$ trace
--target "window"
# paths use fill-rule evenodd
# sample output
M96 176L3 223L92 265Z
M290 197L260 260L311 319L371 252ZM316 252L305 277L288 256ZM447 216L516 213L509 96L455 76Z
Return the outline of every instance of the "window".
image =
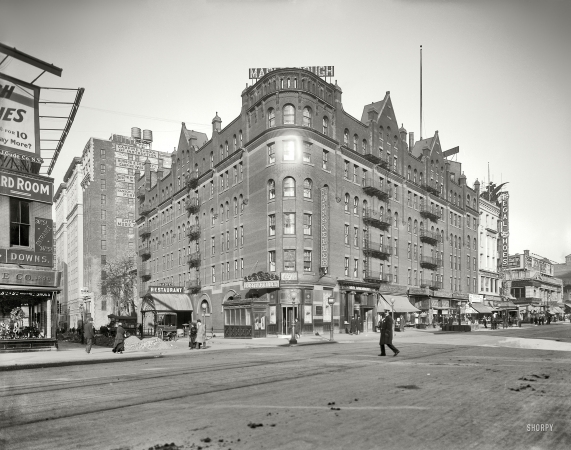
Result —
M328 122L329 122L327 117L325 116L323 117L322 126L322 131L324 135L328 135Z
M345 212L349 212L349 207L350 197L348 193L346 193L345 196L344 206L344 210Z
M304 228L303 233L305 235L312 235L312 214L306 213L304 213L303 218L303 224Z
M273 251L269 251L268 253L269 271L271 272L275 272L276 270L276 254L275 250Z
M244 227L242 226L240 226L240 245L243 246L244 244Z
M303 162L310 163L311 163L311 146L312 144L304 142L303 161Z
M215 238L213 237L211 237L211 255L215 255Z
M368 147L367 141L365 138L362 142L362 151L365 155L367 152L367 145Z
M310 250L304 250L304 272L311 272L312 260L312 251Z
M295 124L295 109L293 105L289 104L284 106L283 111L283 124L286 125L291 125Z
M292 177L288 177L283 180L283 197L295 197L295 181Z
M106 166L105 164L101 164L100 167L100 172L101 174L105 174L106 172Z
M216 279L215 272L215 266L213 266L215 265L211 266L211 275L212 283L215 283Z
M348 179L348 176L350 164L349 161L345 160L344 163L344 178L347 179Z
M359 199L358 197L354 197L353 206L353 213L354 215L358 215L359 213Z
M243 179L243 162L241 162L239 163L239 167L240 181L244 180Z
M398 214L399 213L395 212L394 217L394 227L397 228L398 228Z
M234 247L237 248L238 246L238 229L236 226L234 229Z
M347 245L349 245L349 225L345 224L344 229L344 243Z
M359 271L358 272L359 261L358 259L354 259L354 266L353 277L356 278L358 277Z
M353 243L354 247L358 247L359 245L359 232L358 227L354 227L354 239Z
M325 150L323 150L322 157L322 169L324 170L328 170L328 154L329 152Z
M283 234L286 235L294 235L295 233L295 213L284 213Z
M101 205L106 205L106 196L105 194L101 194Z
M307 127L311 127L312 125L312 115L311 110L309 107L305 107L302 114L303 114L302 121L302 126Z
M398 257L398 240L396 237L394 240L394 255Z
M418 230L418 223L416 219L414 220L413 233L416 234L417 234Z
M101 220L106 220L106 210L101 210Z
M267 149L268 147L268 164L274 164L275 162L275 144L271 143L273 144L268 144ZM236 174L236 179L237 177L237 172Z
M268 183L268 199L270 200L275 199L275 181L273 180L269 180Z
M106 225L101 225L101 234L102 236L106 236Z
M284 271L288 272L292 272L296 271L296 251L294 250L284 250Z
M353 167L353 181L354 183L358 183L358 167L359 166L355 165Z
M358 149L358 141L359 139L357 134L355 134L353 138L353 150L356 152Z
M269 236L275 236L275 231L276 219L275 214L272 214L268 216Z
M29 246L30 244L29 236L30 232L30 203L25 201L10 197L10 246Z
M101 240L101 250L102 250L106 251L107 249L107 244L106 240Z
M347 257L345 257L344 262L344 274L345 276L349 276L349 258Z
M283 144L283 160L286 161L294 161L295 159L295 142L293 141L284 141Z
M407 257L410 261L411 257L411 249L412 245L409 241L407 248Z
M268 116L268 127L270 128L275 127L275 111L273 108L269 108L267 116ZM236 139L234 137L234 143L236 143Z
M238 202L236 197L235 196L233 200L234 212L234 216L237 216L238 214Z
M310 179L305 179L304 182L304 189L303 194L304 198L312 198L312 180Z
M100 187L103 191L104 190L106 189L106 179L102 178L101 180Z

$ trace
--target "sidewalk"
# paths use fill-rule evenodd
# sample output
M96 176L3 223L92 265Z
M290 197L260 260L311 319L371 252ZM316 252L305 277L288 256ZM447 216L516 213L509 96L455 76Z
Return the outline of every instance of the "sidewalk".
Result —
M26 369L30 368L93 364L148 359L185 354L189 354L188 338L181 338L174 343L175 347L170 349L131 351L120 354L115 354L107 347L93 346L90 354L85 353L85 345L59 341L59 351L49 351L10 353L0 353L0 371ZM243 349L271 347L289 347L289 336L272 337L252 339L226 339L221 336L208 338L206 349L200 352L234 349ZM379 334L374 333L355 335L335 334L333 343L350 343L370 340L377 342ZM330 344L328 336L305 335L298 339L298 346Z

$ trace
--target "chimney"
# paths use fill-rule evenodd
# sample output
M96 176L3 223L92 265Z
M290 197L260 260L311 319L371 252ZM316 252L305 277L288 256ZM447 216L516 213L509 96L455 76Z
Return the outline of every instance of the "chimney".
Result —
M409 135L409 148L412 152L412 150L414 146L415 141L414 140L414 132L410 132Z
M222 131L221 130L221 120L216 111L216 114L212 121L213 131L213 133Z

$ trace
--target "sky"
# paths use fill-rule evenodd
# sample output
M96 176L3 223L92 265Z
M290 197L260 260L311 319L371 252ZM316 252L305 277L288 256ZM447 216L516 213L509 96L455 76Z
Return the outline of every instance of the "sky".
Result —
M380 100L390 91L397 120L418 139L420 128L420 44L423 48L423 137L432 136L437 129L444 149L460 146L458 157L470 185L476 180L506 182L510 195L510 253L529 251L562 263L571 250L570 167L571 75L571 2L564 0L368 0L264 0L124 0L120 1L44 0L0 0L0 41L63 69L62 78L47 74L38 79L38 86L86 88L80 109L52 174L57 187L75 155L79 157L90 137L108 139L112 133L129 135L132 126L153 130L155 150L172 151L178 143L181 125L211 135L211 121L217 112L224 127L240 113L242 90L247 86L249 67L335 66L335 79L343 91L343 109L359 118L365 104ZM42 98L62 101L62 94L42 90ZM22 79L31 80L40 73L28 71Z

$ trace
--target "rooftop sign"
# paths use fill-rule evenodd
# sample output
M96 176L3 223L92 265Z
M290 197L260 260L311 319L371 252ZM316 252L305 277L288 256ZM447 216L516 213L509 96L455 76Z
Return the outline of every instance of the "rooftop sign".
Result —
M320 77L334 77L334 66L304 66L302 67L297 67L300 69L307 70L311 72ZM258 79L273 71L281 69L281 68L276 67L274 68L249 68L249 79Z

